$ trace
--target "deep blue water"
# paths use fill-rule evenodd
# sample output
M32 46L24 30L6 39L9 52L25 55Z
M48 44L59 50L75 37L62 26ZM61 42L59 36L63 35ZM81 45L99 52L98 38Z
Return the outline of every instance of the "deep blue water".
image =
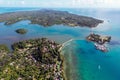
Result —
M71 69L67 71L69 78L69 80L120 80L120 62L119 64L120 58L120 19L120 10L106 9L65 9L61 8L63 9L56 9L54 10L68 11L68 12L80 15L89 16L104 20L105 21L102 25L101 23L97 28L90 29L86 27L72 27L61 25L57 25L51 26L46 28L40 25L32 24L31 25L29 20L27 20L18 22L12 25L7 26L2 23L0 23L0 44L6 44L9 46L13 43L18 41L32 38L47 37L47 38L55 40L57 42L62 43L72 38L75 39L67 44L66 45L63 50L63 52L65 56L67 64L67 69L69 68ZM102 34L104 35L108 35L112 36L112 40L110 44L108 44L109 50L109 52L105 53L104 53L100 51L96 50L92 43L85 41L85 37L91 32L91 30L96 33ZM0 12L2 15L2 13L18 11L31 10L36 10L39 8L0 8ZM28 29L28 33L24 35L20 35L15 32L16 28L17 30L19 28L23 28Z

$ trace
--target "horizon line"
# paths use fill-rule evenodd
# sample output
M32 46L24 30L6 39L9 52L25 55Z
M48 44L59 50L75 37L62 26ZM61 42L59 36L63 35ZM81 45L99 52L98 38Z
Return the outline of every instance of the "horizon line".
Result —
M37 7L33 6L35 7L26 6L20 7L22 6L0 6L0 8L49 8L47 9L51 8L49 9L53 8L51 9L61 8L74 9L120 9L120 8L112 7L113 8L107 7L77 7L79 8L75 7L39 7L35 6Z

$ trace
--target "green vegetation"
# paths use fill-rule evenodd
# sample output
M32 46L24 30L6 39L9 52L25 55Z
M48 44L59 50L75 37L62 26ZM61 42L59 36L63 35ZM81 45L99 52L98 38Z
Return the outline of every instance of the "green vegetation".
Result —
M42 39L32 39L19 42L12 45L13 51L14 52L12 52L0 59L0 79L9 80L41 80L57 80L55 79L61 80L65 80L63 70L63 59L59 51L59 48L62 46L52 41L45 38L40 38Z
M1 44L0 47L0 59L1 59L8 54L6 53L9 53L9 50L6 45Z
M27 32L27 30L25 29L17 29L16 32L20 34L26 34Z
M1 50L4 51L9 52L9 50L7 46L3 44L1 44L0 47L0 52Z
M106 42L110 42L111 40L111 36L104 36L97 34L93 34L95 33L88 35L86 38L87 40L92 41L94 42L102 45L106 43Z
M37 24L45 26L51 26L57 24L57 25L61 24L71 26L82 26L91 27L95 27L100 23L104 23L102 22L104 21L100 20L90 17L82 16L69 13L65 11L61 11L49 10L40 10L36 11L25 11L13 12L4 14L0 14L0 22L5 22L6 25L10 25L19 21L24 20L29 20L32 22L30 23Z

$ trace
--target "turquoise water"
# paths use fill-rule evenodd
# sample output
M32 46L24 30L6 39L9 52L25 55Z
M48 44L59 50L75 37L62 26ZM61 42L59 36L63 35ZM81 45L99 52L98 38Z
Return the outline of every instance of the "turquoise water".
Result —
M120 57L120 46L116 45L117 46L113 46L109 45L110 50L109 51L108 53L104 53L100 51L96 50L93 44L94 43L90 43L84 40L75 40L73 41L68 44L70 46L66 46L64 49L64 52L63 52L66 58L68 58L67 61L67 65L70 66L70 70L66 70L68 71L68 75L66 75L70 78L67 80L119 80L120 78L120 63L119 65ZM71 47L72 45L72 49Z
M104 20L105 21L102 25L101 23L97 28L90 29L86 27L72 27L61 25L54 25L46 28L40 25L34 24L30 24L30 21L28 20L18 22L12 25L7 26L2 23L0 23L0 44L5 44L9 46L13 43L18 41L32 38L47 37L47 38L55 40L57 42L62 43L70 39L75 39L72 41L67 43L63 49L63 52L65 56L67 67L66 65L67 76L70 78L67 80L120 80L120 62L119 64L120 58L120 21L119 23L120 15L120 10L104 9L65 9L61 8L63 9L56 9L54 10L68 11L75 14L89 16ZM96 33L113 36L112 37L112 40L110 44L108 44L109 50L109 52L105 53L104 53L100 51L96 50L92 43L87 42L85 39L85 38L91 31L91 30ZM37 8L0 8L0 12L2 15L2 13L18 11L31 10L37 10ZM28 29L28 33L24 35L22 35L18 34L14 31L19 28L23 28Z

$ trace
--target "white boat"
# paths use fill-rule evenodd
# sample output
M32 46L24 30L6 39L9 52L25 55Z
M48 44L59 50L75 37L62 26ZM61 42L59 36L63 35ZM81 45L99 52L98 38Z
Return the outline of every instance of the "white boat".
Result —
M108 50L106 46L105 45L101 45L96 43L94 44L96 48L97 49L103 52L107 52Z

